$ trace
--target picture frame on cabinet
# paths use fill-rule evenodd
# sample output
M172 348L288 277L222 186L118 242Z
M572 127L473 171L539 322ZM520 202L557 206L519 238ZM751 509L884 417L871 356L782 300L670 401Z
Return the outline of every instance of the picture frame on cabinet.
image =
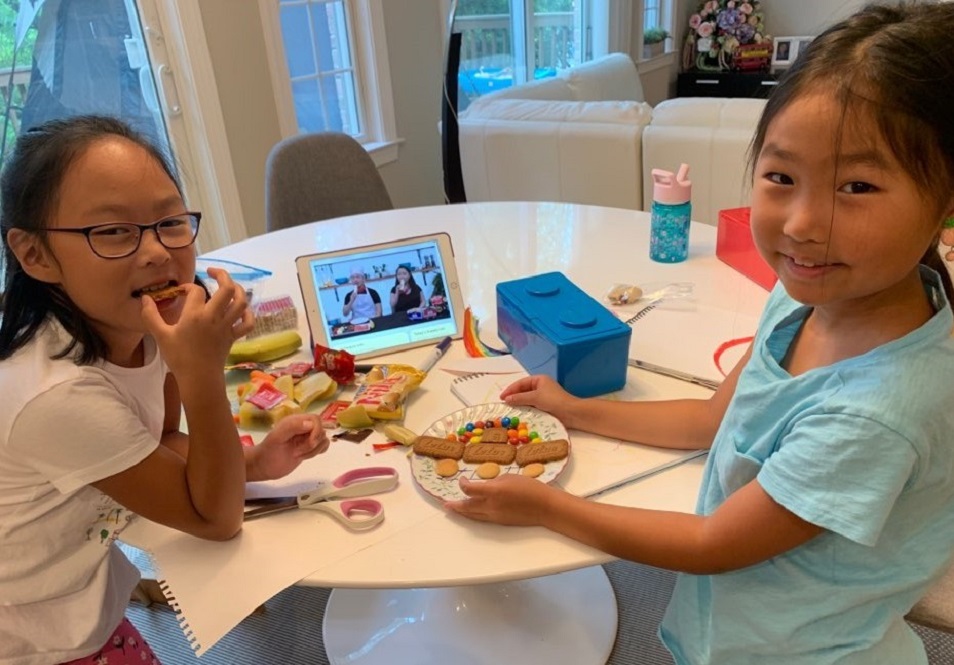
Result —
M800 53L805 49L812 40L814 36L783 36L774 38L771 66L774 69L782 69L790 67L797 59Z

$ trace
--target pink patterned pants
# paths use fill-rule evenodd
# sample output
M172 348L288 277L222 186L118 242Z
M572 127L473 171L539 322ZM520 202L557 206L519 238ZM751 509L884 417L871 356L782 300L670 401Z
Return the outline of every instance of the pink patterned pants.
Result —
M70 661L61 665L161 665L151 648L136 628L125 617L100 650L88 656Z

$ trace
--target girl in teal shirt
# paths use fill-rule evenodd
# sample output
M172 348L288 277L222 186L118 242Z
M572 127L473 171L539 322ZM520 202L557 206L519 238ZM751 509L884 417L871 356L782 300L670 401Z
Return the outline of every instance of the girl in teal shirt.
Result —
M501 394L509 404L535 406L555 414L568 427L669 448L711 448L695 515L659 512L589 502L533 480L510 474L489 482L460 482L469 499L447 503L448 509L472 518L507 524L542 525L622 558L682 572L659 634L678 663L772 664L927 663L923 645L902 619L933 579L941 575L954 547L954 353L951 279L936 250L944 221L954 215L954 41L954 3L909 3L865 8L814 39L768 100L753 142L752 232L759 251L779 276L751 348L711 399L628 403L571 397L549 378L536 376L517 381Z

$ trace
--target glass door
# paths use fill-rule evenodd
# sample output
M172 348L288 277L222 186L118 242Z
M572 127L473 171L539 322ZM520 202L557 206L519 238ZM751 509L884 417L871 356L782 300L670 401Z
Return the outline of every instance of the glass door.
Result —
M0 0L0 89L2 93L3 133L0 137L0 159L7 159L16 136L22 131L51 119L91 113L112 115L123 119L171 154L170 144L143 36L136 0Z
M458 0L450 32L461 32L458 111L465 109L471 100L494 91L532 80L555 76L557 72L592 58L591 47L593 0ZM605 0L596 0L596 5L605 4Z

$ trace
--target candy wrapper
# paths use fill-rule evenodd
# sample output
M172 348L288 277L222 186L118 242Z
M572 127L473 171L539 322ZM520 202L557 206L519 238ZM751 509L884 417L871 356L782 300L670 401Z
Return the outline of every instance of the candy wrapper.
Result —
M339 385L324 372L312 372L296 380L297 367L289 366L278 374L254 370L250 374L249 381L236 387L239 408L235 415L237 424L244 429L268 429L284 417L302 412L313 403L332 399ZM310 365L306 364L306 369L310 370Z
M339 414L339 423L344 427L350 426L341 420L343 415L347 418L346 413L355 407L362 407L369 418L376 420L401 420L405 412L404 405L407 395L419 386L426 373L410 365L390 364L388 365L376 365L368 372L362 385L358 387L350 409Z
M314 366L316 370L325 372L338 384L348 384L354 382L355 370L355 360L353 355L346 351L333 349L316 344L314 348Z
M633 304L642 297L643 293L642 289L637 286L625 284L614 284L607 294L606 297L609 302L614 305L620 305Z

